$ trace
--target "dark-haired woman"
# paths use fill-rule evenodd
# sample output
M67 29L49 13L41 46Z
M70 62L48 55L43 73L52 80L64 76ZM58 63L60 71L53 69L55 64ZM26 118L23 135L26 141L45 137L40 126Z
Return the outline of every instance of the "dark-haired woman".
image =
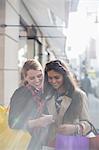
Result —
M78 87L76 84L72 74L69 69L67 64L59 60L55 60L47 63L45 67L44 87L44 95L46 99L47 103L46 104L46 113L49 114L53 115L53 119L56 121L54 123L50 125L48 137L48 145L53 147L53 144L55 139L56 133L60 133L66 135L86 135L90 130L90 126L86 120L89 120L88 110L87 101L87 97L85 93L80 89Z

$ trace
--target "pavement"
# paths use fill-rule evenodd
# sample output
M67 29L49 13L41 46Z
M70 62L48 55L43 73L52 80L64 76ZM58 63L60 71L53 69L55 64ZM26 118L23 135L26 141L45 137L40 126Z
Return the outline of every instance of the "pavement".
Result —
M99 130L99 99L94 96L93 94L89 94L88 97L89 110L90 118L91 116L91 121L95 127L95 128Z

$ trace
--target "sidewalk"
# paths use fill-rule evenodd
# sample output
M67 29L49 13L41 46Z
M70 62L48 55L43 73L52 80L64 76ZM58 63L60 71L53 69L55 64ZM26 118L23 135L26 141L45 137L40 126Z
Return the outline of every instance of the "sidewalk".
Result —
M99 99L94 96L93 94L89 94L88 96L89 110L90 115L92 123L93 123L97 130L98 128L99 130L99 118L98 120L99 112Z

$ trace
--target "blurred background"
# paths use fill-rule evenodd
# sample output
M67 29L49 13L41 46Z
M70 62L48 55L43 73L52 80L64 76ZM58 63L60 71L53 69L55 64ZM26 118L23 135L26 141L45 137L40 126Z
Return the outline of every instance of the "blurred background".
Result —
M27 59L34 58L40 61L43 67L49 60L57 59L61 59L68 63L75 76L76 79L80 87L85 90L83 86L87 87L88 102L91 119L96 128L99 129L99 121L98 117L99 113L99 0L54 0L38 0L40 1L32 0L0 0L0 104L7 107L9 106L10 98L15 89L19 86L20 80L20 70L23 64ZM87 83L87 79L83 80L86 74L88 79L90 83L85 85L82 83Z

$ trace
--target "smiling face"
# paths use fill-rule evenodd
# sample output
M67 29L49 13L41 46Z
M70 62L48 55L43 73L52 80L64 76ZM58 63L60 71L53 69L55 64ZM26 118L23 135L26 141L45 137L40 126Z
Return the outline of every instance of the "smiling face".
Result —
M41 70L35 70L31 69L29 70L28 70L25 77L24 76L24 80L28 82L29 85L33 86L37 89L40 89L42 87L43 81L43 74Z
M53 88L61 92L65 91L64 90L64 79L62 74L57 72L53 70L49 70L51 71L48 71L48 82L51 84Z

